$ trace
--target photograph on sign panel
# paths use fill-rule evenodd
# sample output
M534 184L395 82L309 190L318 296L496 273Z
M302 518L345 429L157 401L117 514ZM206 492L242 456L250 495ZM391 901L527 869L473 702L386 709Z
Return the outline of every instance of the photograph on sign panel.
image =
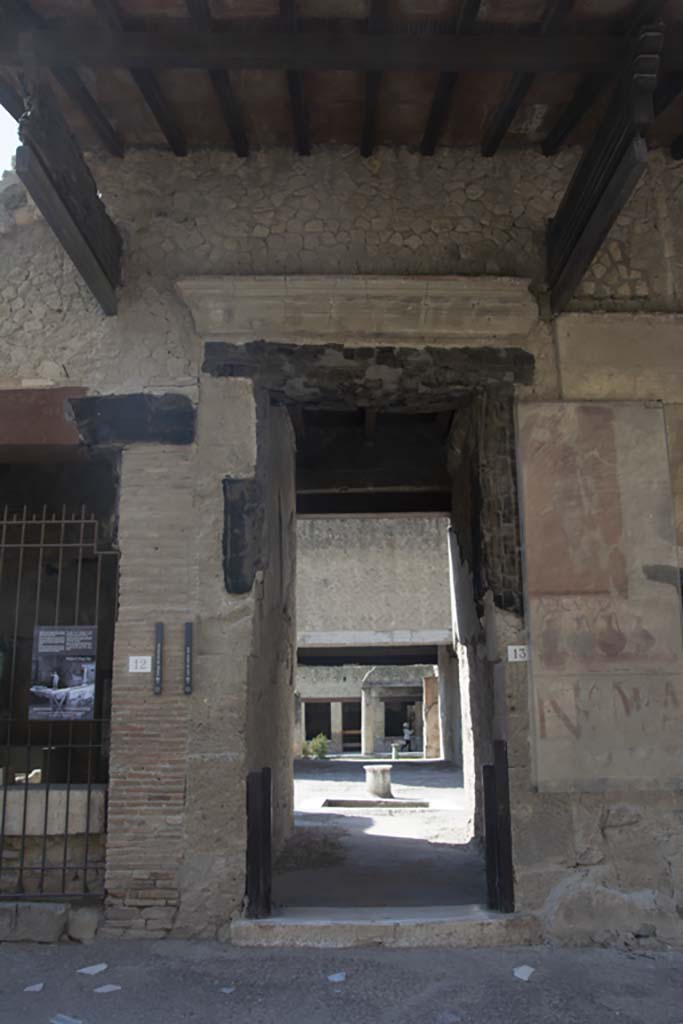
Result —
M35 720L88 720L94 718L97 638L97 627L81 626L43 627L38 626L34 633L32 678L30 687L29 718Z

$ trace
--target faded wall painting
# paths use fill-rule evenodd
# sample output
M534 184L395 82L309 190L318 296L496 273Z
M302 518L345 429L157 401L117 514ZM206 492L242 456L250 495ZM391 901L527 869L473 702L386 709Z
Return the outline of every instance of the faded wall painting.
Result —
M543 790L588 790L620 785L642 788L677 786L683 782L683 662L680 583L664 416L662 408L633 403L545 403L518 407L521 502L525 541L525 569L530 649L532 736L535 783Z

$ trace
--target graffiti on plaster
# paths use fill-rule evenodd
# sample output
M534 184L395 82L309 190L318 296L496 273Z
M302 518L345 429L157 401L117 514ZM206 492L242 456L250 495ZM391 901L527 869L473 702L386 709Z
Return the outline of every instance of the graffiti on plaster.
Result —
M543 403L518 410L521 492L526 544L526 575L533 718L534 780L540 789L583 790L622 783L649 788L662 778L680 778L679 736L683 722L683 652L679 593L650 568L677 564L669 469L662 411L636 403Z

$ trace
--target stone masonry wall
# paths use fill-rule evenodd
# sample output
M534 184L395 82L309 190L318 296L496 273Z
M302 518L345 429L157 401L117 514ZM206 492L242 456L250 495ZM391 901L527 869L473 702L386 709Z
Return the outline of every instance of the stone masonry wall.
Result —
M314 632L405 630L446 630L450 628L450 605L446 517L333 517L300 519L297 526L298 542L297 611L299 637Z
M472 150L444 150L429 160L403 150L382 149L369 161L352 149L322 148L305 160L285 151L260 152L244 162L224 151L196 152L181 160L155 151L131 151L124 160L93 159L93 168L102 194L125 239L124 281L118 317L104 318L52 234L25 199L15 179L6 178L0 192L0 385L29 380L82 383L103 392L150 388L194 388L200 353L187 312L173 290L177 278L198 274L366 273L381 274L511 274L542 282L544 225L556 208L579 154L571 149L551 161L535 153L510 151L486 161ZM683 168L654 152L645 179L604 246L576 299L576 309L680 309L683 300L683 234L675 227L683 222Z

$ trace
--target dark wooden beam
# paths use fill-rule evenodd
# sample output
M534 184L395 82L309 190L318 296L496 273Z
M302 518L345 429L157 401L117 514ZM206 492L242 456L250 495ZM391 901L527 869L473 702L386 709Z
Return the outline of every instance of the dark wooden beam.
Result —
M16 172L26 187L41 212L100 305L106 315L115 315L117 310L116 289L103 270L77 222L35 152L27 146L20 146L16 155Z
M598 73L586 77L579 84L571 101L561 113L542 144L542 152L547 156L554 155L598 99L613 82L612 78ZM618 22L614 24L614 32L627 38L636 34L643 25L656 22L662 15L665 5L665 0L653 0L649 3L644 0L634 0L630 15L624 23Z
M170 69L183 68L271 69L384 71L525 72L619 73L629 49L628 40L608 34L551 34L544 37L533 33L468 33L460 35L402 30L371 34L344 27L336 29L336 20L330 19L306 29L260 28L237 24L228 32L207 32L194 29L190 23L168 30L126 29L110 34L77 22L77 28L54 28L37 31L6 30L0 39L0 66L9 68L57 66L65 67ZM675 31L668 33L663 60L666 71L683 71L683 34Z
M0 75L0 103L17 122L24 112L24 103L19 93L8 80Z
M420 147L420 151L422 155L430 156L434 154L438 142L443 132L450 110L452 98L457 80L457 72L442 72L439 76ZM463 0L455 26L455 34L471 32L478 16L482 0Z
M56 67L51 69L54 77L74 105L79 108L102 143L113 156L122 157L124 150L122 140L105 115L74 69L63 67ZM4 9L5 14L15 24L26 30L42 30L46 23L32 8L27 0L5 0Z
M309 120L303 85L300 72L289 66L286 70L286 78L289 96L296 152L302 156L310 155L311 147L309 128ZM280 14L296 37L297 31L297 23L296 0L280 0Z
M616 92L590 146L584 152L555 217L549 225L547 243L548 281L553 312L558 313L565 308L637 184L647 165L647 148L641 133L654 119L653 97L657 83L663 37L659 29L643 29L627 71L621 76Z
M533 72L521 72L514 75L507 87L504 98L490 118L483 135L481 147L482 155L488 157L495 155L526 96L534 80ZM550 0L539 28L539 35L544 36L557 30L573 6L575 0Z
M365 75L365 88L363 122L362 126L360 148L361 155L366 158L371 156L374 150L376 142L376 124L382 73L378 71L371 71ZM371 0L370 15L368 21L368 32L373 33L381 31L385 26L388 10L387 0Z
M299 647L297 653L297 664L302 665L335 666L347 665L435 665L438 659L438 647L434 645L406 645L404 646L384 646L362 647L345 646L339 647Z
M249 155L249 146L246 128L240 105L233 89L231 80L227 71L222 68L209 69L209 75L222 115L231 137L236 154L244 158ZM199 28L209 31L215 31L215 25L211 16L207 0L186 0L188 9L194 24Z
M108 216L98 193L96 184L71 133L63 119L53 95L45 83L39 83L29 89L27 112L20 122L20 136L24 145L17 151L16 170L43 215L107 315L114 315L116 311L116 287L119 282L122 243L118 230Z
M119 67L128 67L134 81L172 151L178 156L187 156L188 148L186 138L175 116L163 94L153 71L145 64L130 65L124 61ZM129 25L120 8L117 0L92 0L93 5L111 31L107 33L99 33L100 37L115 40L124 36ZM78 65L88 66L88 61L63 62L61 66Z
M683 135L676 137L671 146L671 155L673 159L678 160L683 160Z

